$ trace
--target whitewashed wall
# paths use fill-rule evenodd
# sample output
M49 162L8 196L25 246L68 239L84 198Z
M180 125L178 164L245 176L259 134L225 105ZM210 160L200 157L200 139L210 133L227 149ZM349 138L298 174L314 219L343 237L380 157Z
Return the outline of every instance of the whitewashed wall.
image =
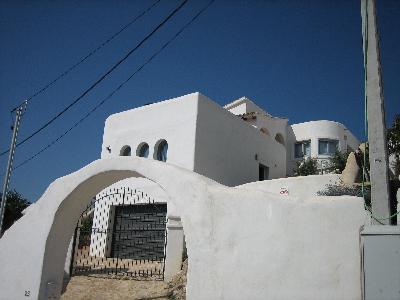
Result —
M144 106L134 109L111 115L106 121L104 131L101 158L106 158L119 156L121 148L128 144L132 150L132 156L136 156L136 151L139 145L144 142L148 143L150 152L149 159L153 159L154 155L154 148L159 140L164 139L168 142L168 157L167 161L181 167L191 170L194 168L194 152L197 111L198 92L184 96ZM107 146L111 148L111 153L107 150Z
M318 155L318 139L331 139L339 141L339 150L345 152L348 146L355 150L356 150L360 142L358 140L343 124L337 122L324 120L319 121L313 121L296 124L291 125L288 136L288 144L287 151L288 149L287 162L288 174L293 174L293 170L295 167L296 158L294 156L294 145L296 141L311 140L311 157L318 158L320 163L324 163L328 160L329 156L325 155Z
M199 100L195 153L195 166L194 171L228 186L233 186L258 180L259 172L258 167L260 163L269 167L269 178L278 178L286 175L286 154L285 147L275 141L274 137L269 136L262 133L256 128L242 120L237 116L224 109L214 102L201 94Z
M269 135L273 138L278 134L282 135L284 139L284 143L286 146L287 136L286 138L287 133L288 119L286 118L274 117L258 106L248 98L243 97L224 106L228 111L235 115L242 115L248 113L255 113L255 118L248 118L243 121L249 124L258 129L263 129L267 131Z
M222 108L224 108L229 111L233 114L238 115L255 112L258 113L265 114L266 112L249 99L245 97L242 97L238 99L228 104L227 104Z
M359 232L366 216L361 199L354 197L285 197L257 190L242 190L238 188L229 188L197 174L168 164L151 160L129 157L98 160L74 173L56 180L32 208L6 232L0 242L0 290L4 299L26 299L24 291L30 291L32 299L58 298L61 289L65 257L72 232L81 211L90 199L106 186L127 177L145 176L160 185L166 192L173 206L171 215L180 215L184 229L189 260L187 291L187 300L230 299L234 300L253 299L348 299L361 300ZM88 199L86 203L81 199Z
M255 182L242 185L235 187L237 188L251 191L256 190L262 191L284 196L299 197L312 197L317 196L318 191L322 191L326 189L327 185L335 185L340 184L341 180L341 175L337 174L327 174L323 175L316 175L282 178L264 181Z

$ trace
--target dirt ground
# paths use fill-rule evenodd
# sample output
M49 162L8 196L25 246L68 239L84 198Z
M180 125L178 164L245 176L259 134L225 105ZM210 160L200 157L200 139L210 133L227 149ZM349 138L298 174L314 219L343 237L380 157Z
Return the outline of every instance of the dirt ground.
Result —
M61 297L62 300L85 300L94 299L98 300L109 299L154 300L186 300L186 283L187 261L184 261L183 268L168 284L162 281L150 280L119 279L92 277L94 276L74 276L66 283L66 287Z
M140 300L151 299L168 300L171 293L167 283L160 281L141 281L129 279L130 280L116 279L109 279L85 276L73 276L69 282L64 293L62 294L61 299L64 300L83 300L94 299L98 300L109 299L129 299Z

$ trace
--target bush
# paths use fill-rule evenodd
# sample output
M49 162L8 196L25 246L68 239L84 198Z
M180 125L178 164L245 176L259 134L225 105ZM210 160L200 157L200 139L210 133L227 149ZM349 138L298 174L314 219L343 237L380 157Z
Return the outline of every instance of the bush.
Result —
M397 179L400 174L400 114L397 114L394 119L392 126L392 127L388 128L387 132L388 148L389 155L393 155L395 158L393 162L392 163L392 167L394 170L394 179Z
M346 152L342 153L341 151L337 150L336 150L332 157L329 158L329 164L327 170L333 173L337 174L341 174L342 172L345 168L349 154L350 154L350 152Z
M314 175L318 174L317 161L315 158L311 158L309 157L307 158L296 162L296 168L294 171L294 175L297 176L303 176Z
M358 186L334 185L327 185L325 190L319 191L318 190L317 195L322 196L337 196L348 195L352 196L363 197L362 188L362 186ZM364 199L366 206L370 207L371 205L371 189L369 185L365 186L364 187Z
M31 203L15 190L10 190L7 194L6 204L5 209L3 223L2 233L10 227L12 226L15 221L22 217L22 211L28 207ZM0 194L0 200L1 198L1 192ZM1 204L1 199L0 202Z
M94 214L93 213L91 214L86 216L82 218L81 223L79 238L78 247L81 248L84 246L89 246L91 242L92 226L93 222L93 218Z

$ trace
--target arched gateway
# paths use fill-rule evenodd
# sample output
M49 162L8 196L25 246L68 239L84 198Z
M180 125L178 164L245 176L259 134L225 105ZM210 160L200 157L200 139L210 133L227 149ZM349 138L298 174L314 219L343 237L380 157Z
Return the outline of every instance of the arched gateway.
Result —
M60 296L64 266L68 245L80 214L93 196L111 184L128 177L145 177L159 185L168 195L168 213L170 220L179 215L184 226L189 265L187 277L187 299L323 299L361 299L360 247L359 240L360 227L365 224L366 216L362 199L350 196L332 197L317 197L303 191L305 186L315 184L316 177L312 176L265 181L231 188L219 184L193 172L159 161L134 157L119 157L98 160L74 173L54 181L38 201L28 209L27 213L8 230L0 240L0 299L56 299ZM285 186L294 193L285 196L268 192L274 190L274 186L279 188ZM294 196L302 186L303 195Z
M117 158L97 160L76 172L58 179L51 184L41 198L29 208L25 216L3 235L0 245L0 256L1 262L0 275L2 279L0 283L1 297L5 299L39 299L58 298L61 292L62 287L64 264L70 239L73 234L75 226L80 214L94 196L108 186L120 180L130 177L144 177L158 184L166 193L171 202L168 203L168 215L181 215L179 203L182 195L191 197L191 190L202 181L201 176L161 162L131 157L119 157Z

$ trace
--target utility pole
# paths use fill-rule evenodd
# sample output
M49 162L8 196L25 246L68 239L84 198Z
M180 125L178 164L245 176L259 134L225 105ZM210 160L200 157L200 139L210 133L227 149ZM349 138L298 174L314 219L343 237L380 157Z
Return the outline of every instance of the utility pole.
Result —
M9 154L6 172L3 185L1 204L0 213L0 232L1 234L3 223L6 204L6 199L8 191L11 174L16 144L18 132L22 115L27 105L27 99L16 109L16 115L15 122L13 128L13 132Z
M372 212L374 217L381 220L375 223L389 224L390 209L389 196L388 164L387 145L385 119L383 89L381 75L381 71L379 51L379 40L376 21L376 11L375 0L361 0L362 31L363 35L365 79L365 86L366 108L368 127L369 160L370 166L371 200Z

